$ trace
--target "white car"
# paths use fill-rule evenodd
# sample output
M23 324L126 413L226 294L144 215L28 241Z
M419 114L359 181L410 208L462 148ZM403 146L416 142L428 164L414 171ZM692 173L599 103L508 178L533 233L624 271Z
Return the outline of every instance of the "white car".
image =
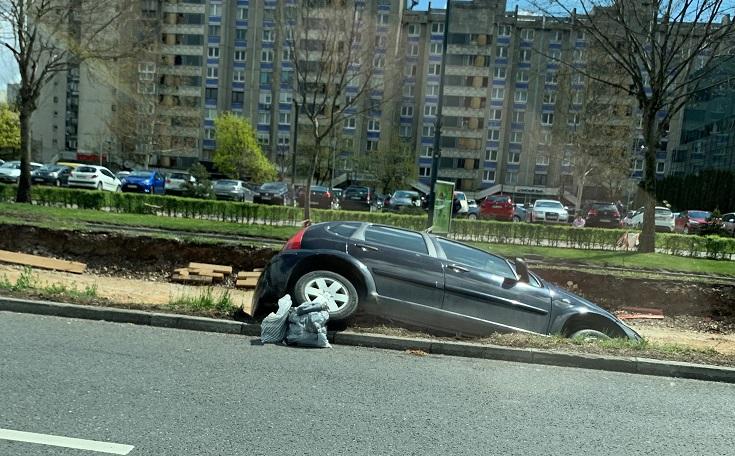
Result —
M5 183L18 183L19 177L21 172L20 167L21 169L20 161L9 161L0 165L0 182ZM41 168L43 165L39 163L30 162L31 171Z
M183 193L186 189L186 183L195 184L197 179L190 174L185 172L172 172L167 175L166 180L166 193Z
M666 207L661 207L657 206L655 209L655 227L657 231L673 232L674 230L675 222L674 215L670 209ZM640 207L635 213L631 219L630 225L636 228L641 229L643 225L644 213L644 207Z
M569 212L561 202L554 200L548 200L540 199L535 201L531 213L530 222L548 222L555 223L560 222L565 223L569 221Z
M68 182L68 187L75 187L111 191L121 191L121 181L108 169L102 166L86 165L81 165L71 172Z

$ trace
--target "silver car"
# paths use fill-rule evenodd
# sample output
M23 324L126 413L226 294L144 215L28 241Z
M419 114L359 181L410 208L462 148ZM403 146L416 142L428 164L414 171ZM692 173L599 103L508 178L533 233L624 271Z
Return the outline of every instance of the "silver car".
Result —
M167 175L166 180L166 189L167 193L183 193L186 189L186 183L195 184L197 179L190 174L185 172L172 172Z
M566 223L569 219L569 214L567 209L561 202L554 200L548 200L540 199L535 201L531 213L531 222Z
M238 180L220 180L215 182L213 189L216 197L216 199L225 200L232 200L244 202L247 201L253 202L253 191L246 187L245 182Z

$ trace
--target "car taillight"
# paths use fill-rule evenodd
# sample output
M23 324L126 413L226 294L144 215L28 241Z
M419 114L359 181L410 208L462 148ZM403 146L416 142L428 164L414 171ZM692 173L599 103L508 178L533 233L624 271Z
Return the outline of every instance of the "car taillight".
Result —
M303 228L297 232L294 236L290 238L284 246L282 250L297 250L301 248L302 241L306 228Z
M595 216L597 215L597 210L593 208L588 211L588 217Z
M166 181L164 181L168 184L172 182L171 181L170 179L166 179Z
M325 195L327 198L331 198L331 196L332 196L330 192L327 191L325 194Z

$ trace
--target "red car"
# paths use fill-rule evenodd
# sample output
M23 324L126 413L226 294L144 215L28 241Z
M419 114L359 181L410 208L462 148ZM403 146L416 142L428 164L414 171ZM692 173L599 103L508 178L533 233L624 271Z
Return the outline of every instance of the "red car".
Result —
M507 221L513 221L514 207L511 197L506 195L491 195L484 200L480 206L480 218L485 219L491 219Z
M678 214L675 219L675 231L681 232L685 234L696 233L701 231L708 227L708 225L712 223L711 218L711 212L699 210L690 210L688 211L683 211Z

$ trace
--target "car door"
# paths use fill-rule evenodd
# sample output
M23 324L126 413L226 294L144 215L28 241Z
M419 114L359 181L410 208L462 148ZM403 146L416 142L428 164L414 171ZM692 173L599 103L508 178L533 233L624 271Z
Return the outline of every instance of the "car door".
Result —
M157 172L155 173L154 174L154 186L153 193L161 193L161 195L164 191L164 181L162 175Z
M384 303L411 303L440 309L443 297L444 275L441 261L435 257L434 247L423 234L391 227L376 225L366 225L355 232L348 245L348 253L367 266L374 280L379 299Z
M103 190L116 191L115 177L110 171L105 168L100 168L100 178L103 185Z
M463 315L471 324L476 324L475 320L480 320L493 329L500 331L508 331L518 329L545 334L548 328L551 308L551 299L548 289L541 287L539 283L530 284L518 281L514 270L507 260L484 251L442 238L435 238L439 257L443 259L445 277L443 310L454 315Z

